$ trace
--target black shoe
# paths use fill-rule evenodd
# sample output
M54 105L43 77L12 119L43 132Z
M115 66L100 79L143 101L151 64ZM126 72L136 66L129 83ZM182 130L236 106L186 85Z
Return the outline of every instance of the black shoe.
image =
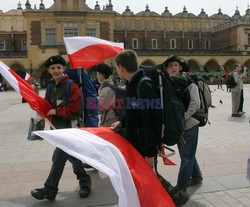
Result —
M157 175L159 179L160 180L163 187L168 193L172 199L176 206L176 207L180 207L182 206L188 201L189 197L187 193L186 194L186 189L182 188L183 189L179 189L175 187L174 187L164 178L158 173L157 174Z
M203 179L202 177L195 177L191 179L191 181L190 186L194 186L202 183Z
M89 196L89 195L91 191L91 187L92 186L89 185L81 187L81 190L80 188L79 193L80 197L84 198Z
M230 116L235 117L241 117L241 115L239 114L233 114Z
M56 196L57 195L53 196L50 196L45 193L43 189L35 189L31 191L31 195L35 198L39 200L43 200L46 199L52 201L54 201Z
M170 195L176 206L176 207L180 207L187 203L187 202L189 198L189 197L186 191L186 188L179 188L175 187L172 193L172 195Z

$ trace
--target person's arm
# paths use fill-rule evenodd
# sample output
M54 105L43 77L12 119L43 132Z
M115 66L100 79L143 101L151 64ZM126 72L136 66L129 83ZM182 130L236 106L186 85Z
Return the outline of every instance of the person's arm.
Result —
M188 87L190 94L190 103L188 108L186 112L185 113L185 121L189 120L194 113L199 109L200 109L200 106L201 102L200 104L199 92L198 87L193 83L188 86Z
M80 89L77 85L78 84L72 83L70 87L70 92L71 96L70 97L70 101L68 105L64 106L60 106L56 108L56 115L59 117L67 119L70 119L73 115L78 113L81 107L82 101L82 93Z
M243 68L243 73L239 76L241 76L241 80L242 79L247 77L247 67L245 65Z

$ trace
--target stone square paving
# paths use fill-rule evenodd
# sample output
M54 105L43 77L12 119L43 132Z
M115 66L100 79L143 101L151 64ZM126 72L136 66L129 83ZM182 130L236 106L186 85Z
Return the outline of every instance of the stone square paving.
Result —
M51 158L54 147L45 141L27 141L27 133L29 122L29 118L35 114L26 103L22 105L20 96L14 91L0 92L0 193L0 207L40 207L44 206L61 207L75 206L80 207L99 206L116 207L118 199L108 177L104 174L94 170L87 170L92 177L93 187L92 193L88 198L84 199L79 198L78 193L78 183L72 171L70 164L67 164L60 183L59 189L60 189L56 202L40 201L33 199L30 195L30 190L36 188L42 187L45 180L49 172L51 164ZM231 93L226 92L224 85L224 90L217 90L215 86L211 86L213 99L213 104L216 108L211 108L209 114L210 125L200 128L200 132L197 156L204 178L202 185L187 189L190 195L190 199L184 207L237 207L250 206L250 184L246 177L247 161L250 150L250 85L244 85L244 110L246 114L239 118L231 118ZM178 165L174 166L164 166L159 158L159 172L175 186L179 165L179 158L178 153L170 158ZM44 90L42 90L40 95L44 95Z

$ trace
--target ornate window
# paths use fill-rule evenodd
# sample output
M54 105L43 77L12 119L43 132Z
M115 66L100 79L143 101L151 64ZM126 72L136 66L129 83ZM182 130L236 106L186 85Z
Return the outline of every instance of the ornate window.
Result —
M69 37L78 36L78 24L76 23L64 23L64 37Z
M46 45L55 45L56 43L56 30L54 29L45 29L45 35L46 41Z

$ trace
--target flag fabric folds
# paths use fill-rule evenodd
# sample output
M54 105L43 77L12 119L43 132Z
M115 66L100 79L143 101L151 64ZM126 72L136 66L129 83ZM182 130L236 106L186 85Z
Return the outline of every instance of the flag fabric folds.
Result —
M119 198L119 206L124 207L167 207L174 207L175 205L170 197L162 186L155 174L145 161L143 157L138 153L130 143L118 134L105 127L98 128L66 129L46 131L38 131L34 133L42 137L53 145L60 148L69 154L92 166L98 170L108 175L115 190Z
M47 112L51 109L51 106L48 101L36 94L33 87L32 87L22 78L17 74L1 61L0 62L0 72L5 79L14 89L17 92L28 102L32 109L33 109L39 114L43 117L48 117L46 116Z
M109 58L114 56L119 52L124 49L123 43L117 43L101 39L94 37L85 36L83 37L70 37L64 38L64 40L67 52L70 62L72 68L76 68L81 67L85 69L89 69L89 68L98 64Z
M32 76L28 73L26 73L25 76L25 78L24 78L26 82L30 83L33 79L34 80Z

